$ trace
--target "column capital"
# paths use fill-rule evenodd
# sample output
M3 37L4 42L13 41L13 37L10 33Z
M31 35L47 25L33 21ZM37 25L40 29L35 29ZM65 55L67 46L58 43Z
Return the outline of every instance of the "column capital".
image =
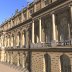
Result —
M34 19L33 18L32 23L34 23Z
M38 20L41 20L41 17L39 17Z

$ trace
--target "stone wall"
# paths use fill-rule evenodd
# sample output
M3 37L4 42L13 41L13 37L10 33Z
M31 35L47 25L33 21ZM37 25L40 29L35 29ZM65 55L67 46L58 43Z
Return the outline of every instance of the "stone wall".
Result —
M32 68L32 72L46 72L45 69L45 61L44 63L45 59L44 61L44 55L47 54L50 56L51 60L51 72L61 72L61 67L60 56L64 54L68 56L70 58L71 64L72 65L72 53L70 52L32 52L32 59L30 60L32 60L31 64ZM72 66L71 67L72 70Z

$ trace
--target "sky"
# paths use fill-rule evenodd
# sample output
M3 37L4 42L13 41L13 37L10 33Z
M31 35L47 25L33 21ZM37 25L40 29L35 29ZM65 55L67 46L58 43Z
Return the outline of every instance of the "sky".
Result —
M31 2L30 3L34 0L0 0L0 24L3 24L1 23L8 19L13 15L14 15L14 14L17 8L19 11L22 9L22 8L27 6L27 2Z

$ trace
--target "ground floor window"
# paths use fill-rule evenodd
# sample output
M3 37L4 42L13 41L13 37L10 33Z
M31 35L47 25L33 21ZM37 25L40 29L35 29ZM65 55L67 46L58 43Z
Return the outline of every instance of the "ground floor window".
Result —
M49 55L47 54L44 55L45 61L45 68L46 72L51 72L51 59Z
M71 62L70 64L70 59L67 55L63 55L60 57L61 65L61 72L71 72L71 64L70 66Z

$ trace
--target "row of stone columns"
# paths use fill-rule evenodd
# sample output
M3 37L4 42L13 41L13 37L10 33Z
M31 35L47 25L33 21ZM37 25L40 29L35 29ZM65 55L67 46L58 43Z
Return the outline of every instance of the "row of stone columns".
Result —
M23 32L21 35L21 36L18 34L13 35L9 36L2 35L0 41L0 47L9 47L22 46L20 47L24 46L25 42L25 36Z
M56 32L55 19L55 14L52 14L52 24L53 28L52 26L53 30L53 40L56 40ZM41 18L37 19L39 20L39 42L43 41L40 39L42 39L41 35L42 36L41 34L42 30L42 25L41 21L42 23ZM34 43L34 26L35 28L34 24L34 20L33 19L32 26L32 43Z
M55 14L52 14L51 17L52 18L52 29L54 30L52 32L54 33L52 35L53 35L53 39L55 41L57 40L57 36L56 36L56 22L55 21L56 19L55 19ZM42 20L41 20L41 17L38 20L39 21L39 42L42 42ZM19 42L20 42L20 46L22 44L23 45L23 43L25 43L23 40L25 40L24 35L23 36L21 35L23 39L20 39L19 35L17 35L15 40L18 40L16 41L17 43L16 43L16 46L19 46ZM35 23L34 23L35 21L34 20L32 21L32 43L36 42L34 40L35 40L35 32L34 29L35 29ZM11 40L8 39L8 46L9 46L9 41L11 41L11 46L14 46L15 43L13 43L13 37L11 37ZM69 37L70 37L70 30L69 30ZM2 45L3 45L3 38L2 38ZM70 26L67 27L70 29ZM24 42L22 43L21 40ZM70 9L72 11L72 8ZM72 15L72 14L71 14ZM26 36L27 37L27 36ZM5 42L6 43L6 42ZM27 42L26 42L27 43Z

